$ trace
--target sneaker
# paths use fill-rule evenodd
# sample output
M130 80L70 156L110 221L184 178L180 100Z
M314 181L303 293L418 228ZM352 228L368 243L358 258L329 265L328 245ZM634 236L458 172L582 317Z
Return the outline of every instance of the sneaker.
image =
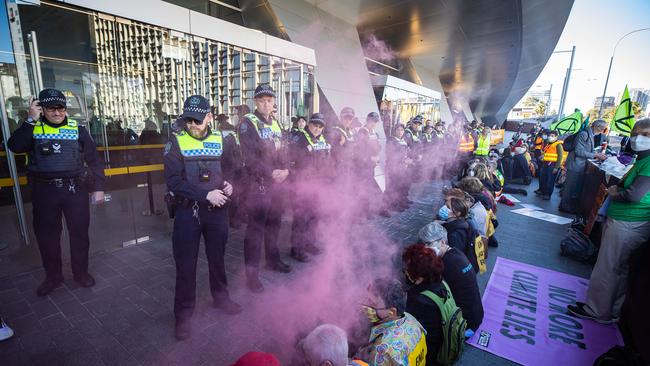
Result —
M0 341L2 341L10 338L14 336L14 331L4 322L2 318L0 318Z
M191 324L189 320L178 320L176 321L175 330L175 336L178 341L181 341L189 339L191 335Z
M248 288L254 293L260 293L264 291L264 287L262 283L260 282L258 278L254 278L250 279L249 277L246 282Z
M619 320L618 318L614 318L607 320L600 319L588 313L585 309L585 304L577 301L575 305L568 305L567 308L569 314L574 316L578 318L585 319L597 322L601 324L612 324L618 322Z
M233 315L235 315L241 313L242 309L240 305L233 301L229 298L225 298L218 301L214 301L213 303L213 307L223 310L226 314Z
M47 295L53 291L57 288L60 287L63 281L62 279L58 279L46 278L44 282L37 288L37 296L42 297Z
M290 273L292 270L290 266L280 260L277 260L276 262L269 264L266 265L266 269L283 273Z
M87 288L91 287L95 285L95 281L93 277L89 274L85 273L86 274L74 275L74 280L82 287Z
M311 258L303 251L293 248L291 250L291 257L295 259L295 260L303 263L307 263L310 262Z

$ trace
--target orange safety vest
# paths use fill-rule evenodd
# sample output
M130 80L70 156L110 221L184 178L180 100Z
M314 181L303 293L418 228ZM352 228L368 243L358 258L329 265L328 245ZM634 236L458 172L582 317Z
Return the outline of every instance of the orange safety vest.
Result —
M541 136L537 136L534 143L534 149L537 150L542 150L543 146L543 142L544 142L543 138Z
M544 149L543 158L541 159L545 162L557 162L558 159L557 148L558 145L563 143L563 141L556 141L551 144L546 146ZM567 157L568 157L568 152L564 150L563 154L562 161L565 162Z
M461 137L458 150L461 152L473 152L474 150L474 140L471 134L467 136L463 134Z

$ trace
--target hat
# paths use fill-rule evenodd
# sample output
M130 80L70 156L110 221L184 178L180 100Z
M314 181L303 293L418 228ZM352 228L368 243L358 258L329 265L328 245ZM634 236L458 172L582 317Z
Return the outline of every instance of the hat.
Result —
M254 352L248 352L237 360L232 366L280 366L280 363L276 356L270 353Z
M208 100L204 97L200 95L192 95L185 100L183 108L183 112L180 117L183 118L190 118L199 121L203 121L205 117L210 111L210 105Z
M313 114L312 114L309 120L310 123L315 123L324 125L326 124L324 115L320 113L315 113Z
M430 243L448 239L447 238L447 232L445 228L440 224L436 222L432 222L421 228L419 232L418 237L422 242L426 243Z
M61 91L56 89L49 88L41 91L38 96L39 101L42 107L50 108L51 107L61 106L66 107L67 105L67 99Z
M260 84L255 90L255 92L254 97L257 98L263 96L277 97L272 87L268 84Z
M378 122L380 119L379 114L375 112L371 112L367 115L366 120L372 120L376 122Z
M344 107L341 111L340 116L343 117L354 117L355 115L355 114L354 110L350 107Z
M423 121L423 117L420 115L416 115L412 120L413 123L417 123L422 124Z

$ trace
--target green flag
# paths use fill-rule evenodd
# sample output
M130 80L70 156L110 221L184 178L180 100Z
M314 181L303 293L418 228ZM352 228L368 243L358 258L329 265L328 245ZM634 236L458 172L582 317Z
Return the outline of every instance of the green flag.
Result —
M573 134L579 131L582 125L583 119L582 113L577 108L573 114L569 115L562 119L553 123L550 128L552 130L557 130L559 135Z
M633 113L632 102L630 98L628 88L626 84L621 101L615 112L613 119L610 124L612 131L615 131L624 136L629 136L635 123L635 118Z

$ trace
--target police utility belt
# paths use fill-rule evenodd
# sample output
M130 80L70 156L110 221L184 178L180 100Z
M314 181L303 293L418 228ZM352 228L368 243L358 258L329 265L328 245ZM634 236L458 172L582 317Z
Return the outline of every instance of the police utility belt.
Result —
M167 192L164 197L164 200L166 204L169 216L172 220L175 216L176 209L181 208L192 208L194 212L194 216L198 218L198 210L200 206L205 206L209 212L220 208L209 203L205 204L188 198L175 195L173 192Z
M46 184L55 186L57 188L62 188L67 187L71 193L76 193L76 186L81 186L86 182L87 178L86 173L78 176L65 178L43 178L36 176L32 175L28 178L34 182Z

